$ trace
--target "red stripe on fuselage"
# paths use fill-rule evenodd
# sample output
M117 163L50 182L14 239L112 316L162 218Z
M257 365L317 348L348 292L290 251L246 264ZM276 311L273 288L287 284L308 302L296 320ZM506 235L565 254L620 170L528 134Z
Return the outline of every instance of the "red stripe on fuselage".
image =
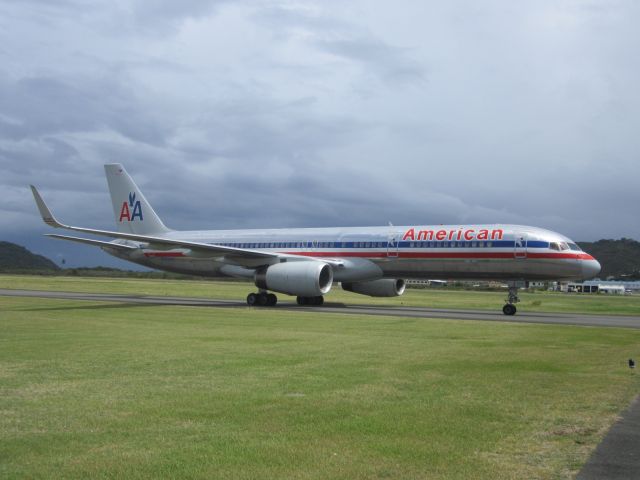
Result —
M509 252L405 252L401 251L396 255L389 256L386 252L348 252L343 251L339 252L285 252L286 254L313 257L337 257L378 258L425 258L448 259L484 258L489 259L511 259L516 258L513 251ZM594 260L592 256L587 254L567 253L537 253L527 252L525 257L518 257L519 261L524 258L547 259L569 259Z
M514 251L504 252L412 252L400 251L395 255L388 256L387 252L373 251L360 251L354 252L344 251L334 252L281 252L285 254L319 258L326 257L363 258L392 258L459 259L479 258L486 259L515 259ZM523 257L518 257L519 261L525 258L540 259L563 259L586 260L595 260L591 255L584 253L577 253L527 252L525 257L523 251ZM185 256L184 252L144 252L145 257L177 258Z

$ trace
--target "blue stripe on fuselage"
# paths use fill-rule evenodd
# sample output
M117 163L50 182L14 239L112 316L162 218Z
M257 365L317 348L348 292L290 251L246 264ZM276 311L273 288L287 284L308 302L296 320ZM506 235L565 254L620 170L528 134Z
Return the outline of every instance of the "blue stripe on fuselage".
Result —
M256 249L275 248L293 249L297 248L304 249L335 249L339 248L346 249L362 249L395 247L396 246L385 241L361 241L359 242L231 242L211 243L211 245L216 245L240 248ZM510 240L493 240L477 241L402 241L398 242L398 248L408 249L413 248L423 249L430 248L479 248L515 248L515 242ZM535 241L531 240L526 242L526 248L549 248L549 243L544 241Z

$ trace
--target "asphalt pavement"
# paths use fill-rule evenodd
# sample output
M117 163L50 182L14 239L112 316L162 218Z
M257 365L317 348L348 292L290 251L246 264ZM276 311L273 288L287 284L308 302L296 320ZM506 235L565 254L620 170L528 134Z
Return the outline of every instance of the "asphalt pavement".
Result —
M516 316L505 316L498 305L495 311L455 309L439 309L423 307L350 305L328 302L321 306L299 306L294 302L280 300L275 307L248 307L244 301L203 298L151 296L44 291L0 289L0 296L30 297L93 301L105 301L136 304L192 306L215 308L269 308L279 310L309 311L323 313L393 316L415 318L430 318L521 323L528 323L628 328L640 328L640 316L597 315L558 313L527 312L525 308L520 308Z
M576 480L625 480L640 479L640 402L637 396L633 403L622 415L621 419L613 425L603 440L598 446L576 478Z

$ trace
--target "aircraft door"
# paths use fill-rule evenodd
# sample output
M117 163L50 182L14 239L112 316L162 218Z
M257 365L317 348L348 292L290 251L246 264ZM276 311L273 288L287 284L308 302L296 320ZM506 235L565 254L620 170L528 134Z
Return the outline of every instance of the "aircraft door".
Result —
M515 233L514 254L515 259L523 259L527 258L527 239L526 234L522 233Z
M397 258L398 256L399 243L400 233L396 232L391 232L388 237L387 250L387 258Z

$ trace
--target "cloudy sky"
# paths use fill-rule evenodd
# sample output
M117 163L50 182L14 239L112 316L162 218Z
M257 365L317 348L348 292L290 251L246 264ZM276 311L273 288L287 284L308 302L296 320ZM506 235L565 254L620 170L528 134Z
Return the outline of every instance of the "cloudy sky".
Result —
M117 264L99 250L40 237L49 230L40 220L26 185L37 184L59 218L68 223L112 229L114 224L102 163L123 162L167 225L177 229L502 222L527 224L557 230L577 240L628 237L640 239L640 55L640 2L633 0L585 1L341 1L75 0L0 0L0 240L16 241L67 265Z

